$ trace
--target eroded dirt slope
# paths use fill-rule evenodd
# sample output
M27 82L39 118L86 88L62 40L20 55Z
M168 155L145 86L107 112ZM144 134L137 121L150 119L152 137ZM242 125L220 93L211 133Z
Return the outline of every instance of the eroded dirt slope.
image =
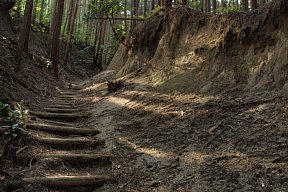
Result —
M210 94L219 93L227 90L234 89L245 91L255 92L271 90L287 90L287 40L288 36L287 25L287 12L288 8L287 1L281 0L276 0L261 9L245 13L241 12L222 15L209 14L201 13L186 7L180 7L169 10L165 13L161 12L153 16L135 29L127 40L130 44L131 48L120 47L113 60L109 68L118 71L118 76L128 74L133 71L141 70L152 76L152 85L157 86L168 92L185 93L195 92L205 94Z

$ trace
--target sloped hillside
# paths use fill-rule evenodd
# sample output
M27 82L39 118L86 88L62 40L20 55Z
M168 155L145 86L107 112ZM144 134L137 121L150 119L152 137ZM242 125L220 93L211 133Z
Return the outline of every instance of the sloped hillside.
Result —
M288 67L287 57L288 55L288 28L287 24L288 16L288 1L280 0L271 3L259 10L245 13L241 12L222 15L209 14L201 13L186 7L180 7L170 10L166 13L159 12L134 30L127 41L132 46L129 49L123 46L119 48L108 69L119 71L118 76L124 75L136 70L140 70L151 75L152 79L153 85L170 92L193 92L205 94L219 93L231 89L250 91L283 90L288 89L287 79Z

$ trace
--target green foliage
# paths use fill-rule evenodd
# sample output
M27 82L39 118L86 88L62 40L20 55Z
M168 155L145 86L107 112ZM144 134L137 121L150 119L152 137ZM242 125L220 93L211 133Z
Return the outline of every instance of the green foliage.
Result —
M231 6L225 7L227 8L221 7L216 9L216 14L225 14L233 12L237 12L241 11L241 7L239 6L238 6L234 5L236 6Z
M192 7L198 10L200 10L202 5L201 4L200 2L192 2Z
M158 6L152 11L152 15L156 14L163 15L164 13L164 11L162 7Z
M23 128L26 121L27 123L28 117L28 112L27 110L23 110L19 104L14 104L16 105L12 106L2 101L0 101L0 116L3 121L0 125L1 130L2 129L5 129L5 136L11 138L15 138L19 136L20 134L24 132L24 129Z

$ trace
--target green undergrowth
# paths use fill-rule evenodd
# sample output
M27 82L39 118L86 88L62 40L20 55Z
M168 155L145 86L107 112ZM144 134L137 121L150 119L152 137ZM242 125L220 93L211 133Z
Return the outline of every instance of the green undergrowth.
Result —
M28 110L23 109L18 103L13 104L9 104L2 101L0 101L0 128L2 133L4 133L4 139L11 139L19 137L24 131L25 133L24 126L28 119Z

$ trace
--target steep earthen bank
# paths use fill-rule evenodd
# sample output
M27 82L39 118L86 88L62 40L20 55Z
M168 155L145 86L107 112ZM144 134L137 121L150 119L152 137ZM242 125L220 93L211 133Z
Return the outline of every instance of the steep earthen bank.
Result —
M108 69L118 70L118 77L140 69L145 72L151 75L152 79L153 85L170 92L193 92L205 94L219 93L223 91L233 89L249 91L284 90L288 89L287 79L288 67L288 28L287 24L288 16L288 2L283 0L277 0L259 10L247 13L241 12L222 15L209 14L201 13L186 7L173 8L166 13L160 12L156 14L142 24L136 27L127 40L132 45L130 49L120 46Z

